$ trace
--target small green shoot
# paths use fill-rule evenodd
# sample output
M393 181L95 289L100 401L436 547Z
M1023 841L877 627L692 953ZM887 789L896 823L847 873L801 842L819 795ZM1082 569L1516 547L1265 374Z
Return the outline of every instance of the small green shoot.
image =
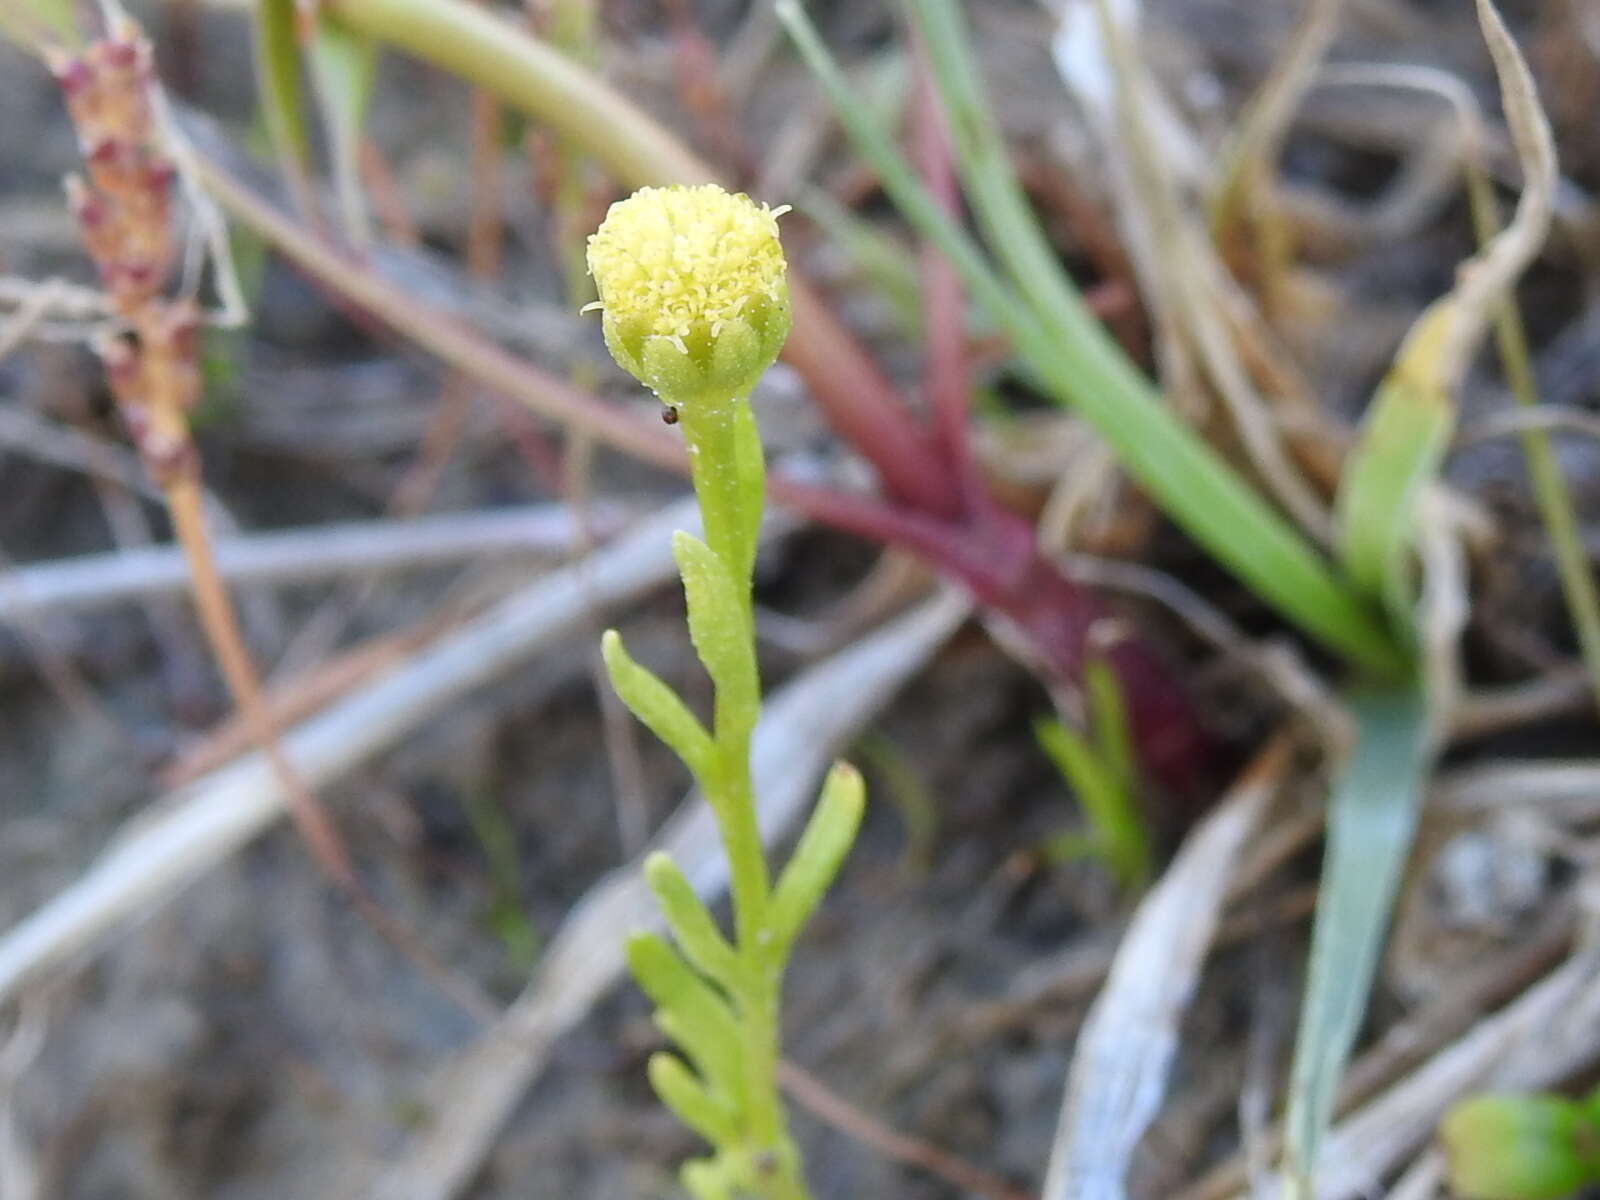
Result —
M1130 738L1115 676L1105 661L1096 659L1086 668L1085 677L1089 700L1089 734L1074 731L1058 718L1042 719L1033 726L1036 739L1075 792L1089 827L1088 836L1064 835L1050 839L1046 851L1059 862L1088 855L1102 860L1120 887L1133 894L1147 886L1151 870L1150 837L1138 809L1137 781Z

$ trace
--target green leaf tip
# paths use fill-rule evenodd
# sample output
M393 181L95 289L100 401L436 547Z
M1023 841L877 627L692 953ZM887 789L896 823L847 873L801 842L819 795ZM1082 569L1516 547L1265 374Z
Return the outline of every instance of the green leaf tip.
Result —
M687 1126L716 1147L737 1143L739 1135L736 1116L726 1104L718 1101L691 1072L682 1059L669 1052L660 1051L651 1056L647 1064L647 1076L653 1089L665 1106Z
M838 762L828 771L818 803L790 859L781 874L773 896L772 923L779 947L788 947L836 877L857 834L865 809L865 783L859 771L848 763Z
M711 736L678 696L664 681L630 657L615 629L604 632L601 642L602 658L614 690L633 714L675 752L702 784L710 775L714 759L714 748Z
M677 866L665 852L655 851L646 858L643 868L646 881L657 901L670 930L685 955L694 966L725 989L731 991L739 977L739 966L736 952L720 931L713 917Z

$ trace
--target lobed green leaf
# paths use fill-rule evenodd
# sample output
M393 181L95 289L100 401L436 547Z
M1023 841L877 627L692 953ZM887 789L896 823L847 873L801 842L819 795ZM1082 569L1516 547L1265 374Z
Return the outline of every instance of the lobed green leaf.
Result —
M673 690L655 674L633 660L627 653L619 634L609 629L602 637L602 656L613 687L629 710L678 755L704 787L714 767L714 749L711 736Z
M724 1095L736 1110L743 1099L739 1023L726 997L695 972L665 940L654 934L642 933L629 938L626 948L627 963L640 987L657 1007L656 1022L665 1034L680 1046L712 1091Z
M682 873L666 853L658 851L647 856L643 869L646 880L658 902L668 925L685 956L701 972L726 990L732 991L740 975L740 966L736 952L719 929L713 917Z
M740 590L721 559L704 542L685 531L676 532L671 546L683 580L691 640L716 689L716 734L719 741L752 730L759 715L760 695L748 610Z
M737 1114L706 1090L677 1056L665 1051L653 1054L647 1063L647 1075L654 1091L666 1107L688 1127L717 1147L736 1144L739 1139Z
M781 873L773 894L771 917L775 946L785 951L815 909L837 875L859 829L865 806L865 784L858 770L841 761L831 768L824 782L821 796L793 853Z
M752 579L765 498L765 457L752 406L748 399L736 400L733 416L733 443L737 484L740 495L740 561L730 570L734 579L746 581Z

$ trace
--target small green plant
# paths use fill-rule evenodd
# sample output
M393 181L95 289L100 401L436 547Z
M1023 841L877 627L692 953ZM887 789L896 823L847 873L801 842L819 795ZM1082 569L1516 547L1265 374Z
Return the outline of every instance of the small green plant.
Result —
M1555 1095L1476 1094L1456 1103L1441 1122L1439 1135L1447 1156L1448 1180L1452 1193L1466 1200L1563 1200L1600 1181L1600 1093L1578 1101Z
M750 742L761 709L750 584L764 502L764 458L748 394L781 349L789 328L789 301L775 212L713 185L643 189L613 207L589 243L588 264L596 284L607 346L620 364L659 396L685 437L706 538L679 531L672 545L685 590L690 639L714 686L714 717L709 731L664 681L629 658L616 631L604 634L603 654L615 690L636 716L674 750L694 775L715 816L728 861L735 931L730 943L680 870L663 853L650 856L644 870L677 946L654 934L638 934L628 944L628 962L639 984L657 1006L656 1023L683 1053L657 1052L647 1070L662 1103L711 1144L713 1155L684 1164L681 1182L699 1200L800 1200L808 1195L777 1088L780 989L784 968L796 936L837 873L863 816L864 789L860 775L845 763L834 766L797 849L773 885L761 845L750 768Z
M1148 884L1151 867L1150 837L1138 807L1138 780L1132 743L1116 675L1101 658L1087 663L1084 674L1089 713L1086 732L1072 729L1059 718L1045 718L1034 723L1035 738L1075 792L1089 828L1088 834L1058 834L1047 841L1046 850L1057 861L1088 856L1100 860L1125 892L1136 893Z

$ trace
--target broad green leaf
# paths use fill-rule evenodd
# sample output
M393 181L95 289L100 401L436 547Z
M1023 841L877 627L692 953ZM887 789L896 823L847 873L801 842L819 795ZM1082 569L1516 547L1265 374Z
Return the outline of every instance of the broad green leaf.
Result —
M1387 603L1397 628L1407 628L1413 590L1409 554L1416 532L1418 509L1424 491L1436 478L1455 425L1455 409L1437 358L1455 313L1451 302L1441 300L1418 319L1377 392L1362 427L1360 439L1345 465L1337 499L1339 550L1349 576L1363 589Z
M351 31L325 10L319 10L313 32L309 56L320 110L332 159L332 167L344 231L353 244L361 248L370 244L371 234L359 165L360 139L376 75L376 42Z
M711 736L670 687L651 671L635 662L626 651L619 634L609 629L602 637L602 656L614 689L631 712L678 755L703 786L711 776L714 754Z
M696 968L726 990L731 989L741 974L736 952L720 931L713 917L682 873L668 855L659 851L647 856L643 868L645 877L681 950Z
M677 1056L667 1052L656 1052L648 1061L647 1074L652 1087L665 1106L687 1126L716 1147L733 1144L740 1138L736 1114L706 1090Z
M839 761L831 769L824 782L821 796L793 853L781 873L773 895L771 921L777 947L786 948L802 928L837 875L859 829L865 806L865 786L861 774L851 765Z
M676 532L671 546L683 580L691 640L716 689L716 735L719 741L752 729L759 714L759 687L747 607L721 559L705 543L685 531Z
M1410 852L1430 761L1425 699L1417 687L1401 690L1358 694L1349 700L1358 736L1330 797L1326 848L1314 924L1305 998L1302 1003L1286 1116L1285 1195L1290 1200L1310 1200L1318 1151L1332 1120L1335 1093L1362 1023L1402 872Z
M1015 349L1052 398L1070 406L1108 442L1122 465L1177 523L1257 593L1303 629L1371 671L1389 677L1406 671L1406 658L1366 604L1294 528L1168 407L1084 305L1056 263L1029 249L1038 239L1013 213L1003 188L974 167L987 144L970 111L951 105L949 55L962 52L961 36L942 36L940 22L925 26L934 76L951 115L958 161L975 209L1022 288L1022 294L996 274L973 243L928 194L885 130L867 115L801 7L792 0L778 0L777 11L831 102L843 126L904 216L948 257L978 303L1011 338Z
M627 963L637 982L657 1007L656 1022L663 1032L680 1046L711 1089L725 1096L736 1108L743 1093L738 1022L726 998L690 968L666 940L649 933L631 936L626 947Z

